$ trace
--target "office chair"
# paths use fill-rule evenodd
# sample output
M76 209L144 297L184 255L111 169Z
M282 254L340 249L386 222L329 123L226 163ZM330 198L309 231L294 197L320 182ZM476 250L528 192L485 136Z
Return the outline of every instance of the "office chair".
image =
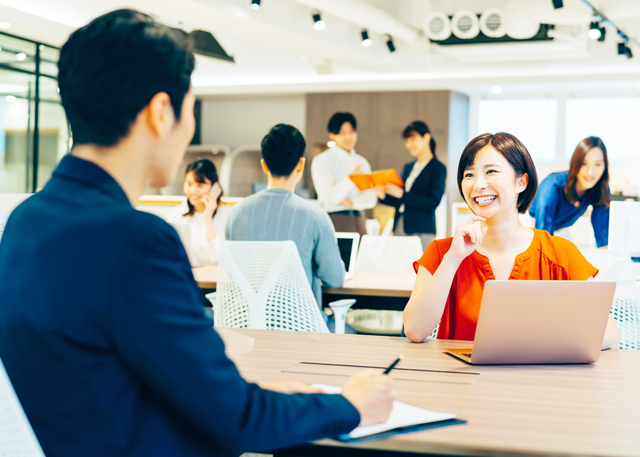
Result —
M219 263L217 288L214 303L214 326L222 327L248 328L316 332L329 332L302 265L295 243L291 241L268 242L242 241L226 241L221 244ZM347 310L356 300L340 300L330 304L336 319L336 333L344 333L345 315Z
M624 251L617 251L595 249L591 250L581 250L586 259L600 271L595 280L616 281L616 288L611 309L611 314L616 322L621 338L619 349L640 349L640 294L636 285L636 280L629 254Z
M0 359L0 454L4 457L44 457L44 454L26 417L9 379L3 364Z
M8 220L8 215L0 214L0 241L1 241L6 224Z

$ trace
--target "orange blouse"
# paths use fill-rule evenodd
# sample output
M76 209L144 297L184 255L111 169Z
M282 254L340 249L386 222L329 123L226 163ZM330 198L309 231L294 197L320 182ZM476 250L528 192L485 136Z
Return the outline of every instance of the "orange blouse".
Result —
M475 251L462 261L454 277L441 320L437 339L474 340L485 281L495 279L488 258ZM598 270L587 261L573 243L563 238L551 235L546 231L534 229L534 236L529 248L517 256L509 280L585 280L597 274ZM452 243L452 237L432 242L418 261L414 262L414 268L417 273L420 264L434 274Z

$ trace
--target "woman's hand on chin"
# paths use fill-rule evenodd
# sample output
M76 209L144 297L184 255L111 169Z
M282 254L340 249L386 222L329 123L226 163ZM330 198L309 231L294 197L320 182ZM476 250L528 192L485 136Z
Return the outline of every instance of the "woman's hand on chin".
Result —
M474 215L469 218L465 224L457 226L454 233L451 247L449 253L461 260L462 260L471 254L481 243L488 230L488 227L482 227L476 222L482 222L486 221L486 218Z

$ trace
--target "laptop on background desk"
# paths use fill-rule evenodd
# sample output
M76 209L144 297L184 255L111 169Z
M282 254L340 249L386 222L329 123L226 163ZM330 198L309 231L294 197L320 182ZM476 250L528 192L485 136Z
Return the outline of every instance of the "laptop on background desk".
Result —
M354 276L356 260L360 237L360 234L356 232L336 232L335 234L340 254L345 266L345 280L352 279Z
M526 364L595 363L599 357L616 286L615 282L595 281L565 281L493 280L485 283L473 348L457 349L445 349L446 352L470 364Z

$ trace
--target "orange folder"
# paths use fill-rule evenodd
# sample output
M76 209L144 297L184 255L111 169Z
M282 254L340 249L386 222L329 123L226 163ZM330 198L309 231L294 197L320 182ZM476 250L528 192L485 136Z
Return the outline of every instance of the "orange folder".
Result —
M404 187L404 183L395 169L389 169L385 170L381 170L370 173L351 175L348 177L355 183L359 190L367 190L379 185L394 184L400 187Z

